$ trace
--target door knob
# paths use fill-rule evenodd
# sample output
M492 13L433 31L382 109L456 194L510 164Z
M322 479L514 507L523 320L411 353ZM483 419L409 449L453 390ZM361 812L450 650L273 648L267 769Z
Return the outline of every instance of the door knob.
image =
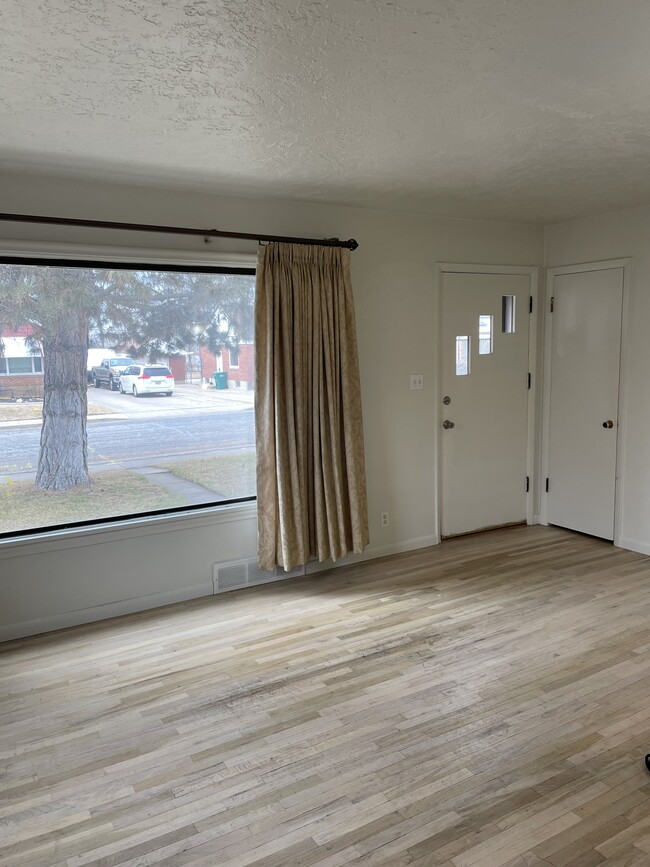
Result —
M613 420L608 420L603 422L602 426L606 429L611 429L615 426Z
M445 419L442 424L443 428L446 429L451 429L455 427L455 423L452 421Z

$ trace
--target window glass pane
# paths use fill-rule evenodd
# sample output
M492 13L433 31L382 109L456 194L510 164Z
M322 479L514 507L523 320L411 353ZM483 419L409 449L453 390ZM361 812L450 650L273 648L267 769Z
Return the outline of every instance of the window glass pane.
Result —
M479 355L491 354L493 351L493 315L479 315Z
M6 359L2 357L0 357L0 374L4 374L7 372Z
M239 367L239 349L231 348L230 351L230 367Z
M456 336L456 375L459 376L468 375L470 372L470 336Z
M10 334L5 323L1 333L20 348L0 364L11 373L39 373L48 365L48 384L39 376L13 380L0 405L1 420L34 418L35 424L0 426L0 536L113 519L127 515L158 514L255 497L254 384L253 380L255 271L229 275L216 268L188 272L114 264L89 267L52 262L36 265L28 260L0 265L3 309L16 327ZM66 435L68 418L56 417L56 408L43 420L41 411L44 387L66 388L67 371L76 369L78 355L67 359L64 372L61 355L30 355L35 340L47 346L58 337L52 324L61 321L69 325L81 315L78 342L92 346L86 371L80 371L81 381L70 383L63 406L67 414L84 409L78 389L87 388L87 448ZM214 382L224 349L239 341L241 392L235 405ZM65 453L66 460L47 460L50 441ZM115 375L128 368L135 374L129 382ZM16 322L18 311L24 311L25 323ZM41 445L41 425L49 427ZM109 366L100 367L102 358L110 358ZM24 307L25 296L32 298L28 310ZM126 385L122 395L115 387Z
M502 298L502 333L515 333L515 307L516 297L513 295L504 295Z
M23 358L11 358L7 359L8 365L8 372L11 374L23 374L32 373L32 361L31 357L27 357Z

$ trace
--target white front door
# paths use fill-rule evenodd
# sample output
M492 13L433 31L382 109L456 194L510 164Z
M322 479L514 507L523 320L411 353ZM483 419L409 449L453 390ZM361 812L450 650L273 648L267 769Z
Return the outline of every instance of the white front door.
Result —
M441 532L444 537L502 525L524 522L526 518L529 313L530 277L526 275L483 273L444 273L442 279L442 343L441 442Z
M614 523L622 303L624 268L603 269L553 275L551 291L553 297L549 426L547 515L550 523L610 540L614 537Z

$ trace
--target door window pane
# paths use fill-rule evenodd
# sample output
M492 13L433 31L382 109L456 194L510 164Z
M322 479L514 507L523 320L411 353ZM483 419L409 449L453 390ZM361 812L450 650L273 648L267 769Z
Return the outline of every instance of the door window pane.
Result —
M502 333L515 333L515 307L516 297L513 295L502 295Z
M470 336L456 336L456 375L459 376L468 375L470 372Z
M491 354L493 351L493 316L491 315L483 314L479 316L479 355Z

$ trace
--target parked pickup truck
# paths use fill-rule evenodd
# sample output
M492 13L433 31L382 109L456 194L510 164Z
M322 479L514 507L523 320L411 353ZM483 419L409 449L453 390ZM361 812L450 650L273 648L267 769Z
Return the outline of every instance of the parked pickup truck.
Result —
M115 357L103 359L100 365L92 367L92 382L95 387L99 388L103 385L107 386L112 390L117 390L119 387L120 377L126 368L136 364L136 361L128 357Z

